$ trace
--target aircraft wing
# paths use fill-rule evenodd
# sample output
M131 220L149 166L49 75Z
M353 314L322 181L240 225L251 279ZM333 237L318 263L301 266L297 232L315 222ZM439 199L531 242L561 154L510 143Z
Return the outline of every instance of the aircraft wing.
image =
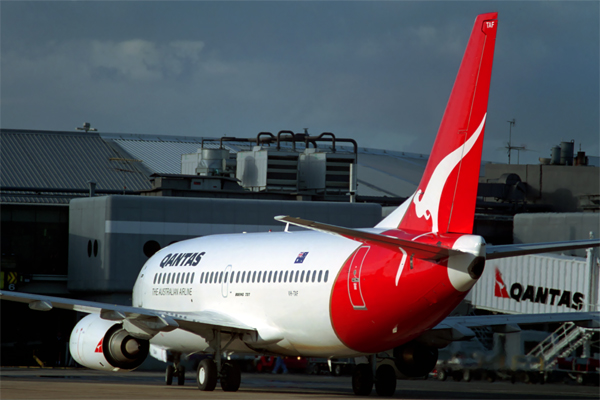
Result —
M600 312L571 312L566 313L524 314L472 316L462 316L448 317L430 331L425 333L422 338L424 341L434 341L438 340L445 342L468 340L476 336L472 329L483 327L491 327L494 332L503 333L511 333L520 331L522 325L528 325L546 323L558 323L573 322L580 327L600 329Z
M348 228L287 216L275 216L276 220L305 228L342 237L364 243L375 243L386 246L398 251L400 246L406 250L410 250L419 254L423 259L437 260L448 257L455 254L463 254L459 251L444 247L415 242L401 239L396 237L369 232Z
M135 307L47 296L15 292L0 291L0 299L27 303L32 310L47 311L53 308L68 309L93 314L99 314L102 319L117 321L127 320L135 325L157 331L169 331L178 328L203 336L209 329L218 328L225 333L245 333L256 334L256 329L245 324L227 315L214 311L185 312L179 313Z
M600 246L600 239L591 239L587 240L569 241L557 242L522 244L500 245L495 246L489 245L486 246L487 260L501 258L549 252L553 252L565 250L588 248Z

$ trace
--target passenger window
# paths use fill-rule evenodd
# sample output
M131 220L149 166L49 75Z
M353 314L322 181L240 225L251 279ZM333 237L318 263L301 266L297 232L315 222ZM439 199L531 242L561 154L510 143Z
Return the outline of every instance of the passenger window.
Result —
M318 276L318 281L320 284L321 280L323 271L321 270L320 269Z
M190 283L193 283L194 277L195 276L195 272L193 272L190 279Z
M298 282L299 272L301 271L297 270L295 276L294 282Z
M311 282L315 282L316 275L317 271L315 271L317 270L313 271L312 278Z
M213 281L214 272L211 272L210 274L209 283L211 283L212 285Z
M186 278L185 283L188 284L189 282L190 274L189 272L186 274Z
M257 282L260 283L261 277L261 273L263 272L259 271L258 273L258 277Z
M263 271L263 278L262 282L265 283L267 278L267 271Z
M277 279L278 272L276 270L273 275L273 283L276 283Z
M252 283L256 282L255 281L256 276L257 272L255 270L252 275Z
M271 281L272 275L272 271L269 271L268 279L268 283L272 282Z
M240 273L240 271L238 271L236 277L236 283L239 283Z
M204 277L204 272L202 272L200 278L200 283L203 283Z
M227 282L228 278L228 276L229 272L225 272L224 282Z
M173 274L169 273L167 279L167 284L171 284L172 283L171 279L172 275Z
M153 284L155 284L157 280L158 274L159 273L155 273L153 281Z
M245 282L245 278L246 272L245 270L242 274L241 282L243 283Z
M279 275L278 282L281 283L283 275L283 271L280 271Z
M285 283L287 282L288 274L289 271L286 271L285 274L284 279L284 283Z
M224 272L220 272L219 276L219 280L218 283L222 283L223 273ZM314 277L313 278L314 280Z
M174 283L178 284L179 283L180 273L175 274L177 275L174 274L174 279L176 282Z
M232 271L230 278L230 282L228 283L233 283L235 272Z
M302 283L304 279L305 270L304 272L303 270L300 276L300 282Z
M325 272L324 279L325 284L328 280L329 271L327 269Z

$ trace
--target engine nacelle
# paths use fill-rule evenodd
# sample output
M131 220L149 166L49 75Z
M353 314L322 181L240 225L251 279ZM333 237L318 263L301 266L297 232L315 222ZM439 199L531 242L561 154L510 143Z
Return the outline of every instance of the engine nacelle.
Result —
M402 374L408 377L420 377L425 376L432 371L436 364L438 359L438 348L427 346L415 341L413 341L395 348L393 352L396 367Z
M92 369L111 371L126 370L132 370L140 366L149 353L149 341L132 337L127 331L123 329L122 324L113 321L101 319L99 315L91 314L79 321L73 330L70 337L70 352L72 356L79 364Z

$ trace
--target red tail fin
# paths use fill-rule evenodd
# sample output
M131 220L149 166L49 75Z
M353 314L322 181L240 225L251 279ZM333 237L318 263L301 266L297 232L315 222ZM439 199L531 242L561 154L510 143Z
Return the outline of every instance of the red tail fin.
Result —
M416 193L407 206L398 228L426 232L439 232L472 233L476 197L492 67L497 25L497 13L487 13L477 17L455 82L426 168Z

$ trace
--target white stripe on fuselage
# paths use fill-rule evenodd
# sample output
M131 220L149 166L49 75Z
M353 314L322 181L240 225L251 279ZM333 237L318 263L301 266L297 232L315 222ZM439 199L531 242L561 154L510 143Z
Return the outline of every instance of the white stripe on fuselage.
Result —
M179 242L160 250L149 260L140 273L140 278L134 289L134 304L149 308L185 312L213 310L231 317L257 329L260 336L266 340L277 331L285 339L267 348L285 354L301 354L311 356L324 356L344 353L355 354L341 343L332 328L329 309L331 292L339 271L351 254L360 244L354 241L318 232L273 232L260 234L213 235ZM195 351L202 351L207 345L195 335L188 340L179 330L169 334L161 334L152 341L166 347L175 335L189 347L189 341L196 341ZM204 252L196 266L188 265L191 257L182 256L178 266L160 266L168 254L199 254ZM179 283L166 284L154 282L156 274L179 274ZM215 277L223 273L223 279L229 265L235 277L232 283L229 271L228 282L215 283ZM261 282L248 282L248 272L253 277L261 272ZM187 283L180 277L194 273L193 283ZM212 274L214 283L206 283L206 276ZM304 282L296 282L297 271L299 279L304 271ZM299 254L308 253L302 260L297 260ZM306 282L306 271L310 271L310 281ZM273 276L277 272L277 282L273 282ZM242 284L241 277L244 272L246 278ZM290 275L293 271L294 279L290 283ZM262 281L266 271L267 281ZM283 279L278 279L283 270ZM199 283L203 272L203 283ZM323 281L327 273L327 282Z

